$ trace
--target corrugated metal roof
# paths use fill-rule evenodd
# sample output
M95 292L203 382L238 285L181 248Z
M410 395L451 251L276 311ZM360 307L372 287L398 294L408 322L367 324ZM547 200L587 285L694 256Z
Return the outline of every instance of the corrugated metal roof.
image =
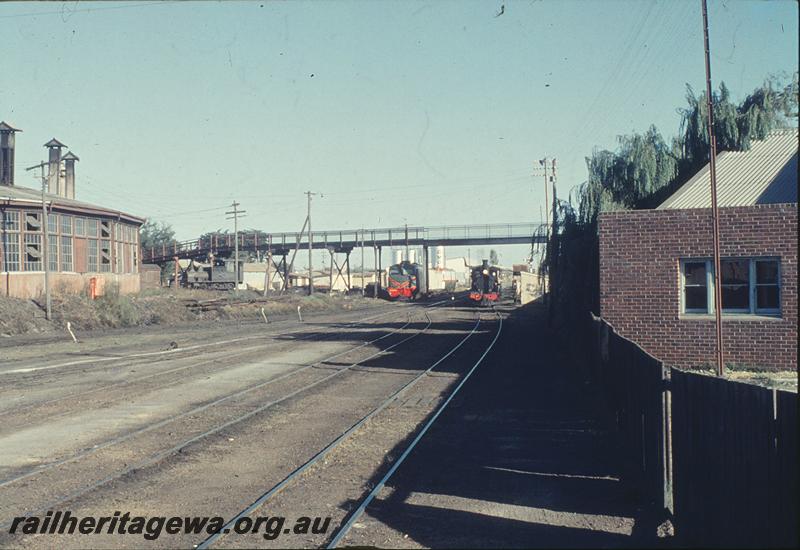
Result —
M717 155L717 199L719 207L747 206L759 204L797 203L798 173L798 130L794 128L770 132L764 140L752 142L751 147L748 151L726 151ZM711 208L710 171L708 164L657 208L660 209Z
M143 218L93 204L75 200L48 193L45 196L46 201L57 207L71 208L96 212L101 215L121 216L131 220L143 222ZM0 188L0 206L3 202L12 201L17 201L34 202L41 205L41 191L23 187L2 185Z

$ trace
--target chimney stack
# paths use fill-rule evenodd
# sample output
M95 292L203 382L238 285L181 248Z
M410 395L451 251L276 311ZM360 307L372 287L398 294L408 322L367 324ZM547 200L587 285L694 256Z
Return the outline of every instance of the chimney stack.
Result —
M75 199L75 162L81 160L71 152L67 152L62 159L65 165L64 197L70 199Z
M22 131L14 128L5 122L0 120L0 185L14 186L15 132Z
M67 146L53 138L43 146L49 148L47 185L49 193L64 196L61 183L60 172L61 149Z

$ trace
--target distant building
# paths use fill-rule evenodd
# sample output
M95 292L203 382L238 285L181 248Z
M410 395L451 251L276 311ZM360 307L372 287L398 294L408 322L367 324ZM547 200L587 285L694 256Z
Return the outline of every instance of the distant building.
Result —
M721 255L722 327L726 364L748 367L797 369L797 240L798 132L794 129L771 132L764 141L754 142L749 151L720 153L717 158L717 175ZM638 343L648 352L672 366L695 367L715 364L716 341L714 307L713 248L709 169L708 165L656 209L603 213L599 217L601 314L622 335Z
M46 180L45 202L48 212L47 228L48 260L51 290L81 292L94 278L99 295L107 283L117 283L122 293L137 292L140 288L140 266L139 231L144 219L126 213L75 200L75 163L80 159L70 152L62 155L65 145L54 139L47 143L49 159L45 168ZM42 197L41 190L15 186L15 135L19 130L4 122L0 122L0 295L22 298L35 298L44 292L44 247Z
M470 278L471 268L468 264L466 257L446 258L444 267L449 270L452 271L457 284L461 286L469 286L471 282Z

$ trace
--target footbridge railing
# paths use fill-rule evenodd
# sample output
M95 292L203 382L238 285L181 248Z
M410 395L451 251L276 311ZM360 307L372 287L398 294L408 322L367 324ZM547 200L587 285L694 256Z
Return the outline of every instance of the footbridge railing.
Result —
M547 225L536 223L509 223L505 224L487 224L399 227L371 229L354 229L327 231L313 231L311 237L312 249L328 249L347 250L361 247L376 248L399 246L462 246L504 244L528 244L546 241ZM174 258L199 258L211 253L220 256L229 256L234 249L236 236L231 233L214 233L197 239L164 243L160 247L143 247L142 254L144 263L163 263ZM309 249L309 236L307 232L292 232L268 233L260 231L251 231L238 233L240 251L266 251L279 255L295 249Z

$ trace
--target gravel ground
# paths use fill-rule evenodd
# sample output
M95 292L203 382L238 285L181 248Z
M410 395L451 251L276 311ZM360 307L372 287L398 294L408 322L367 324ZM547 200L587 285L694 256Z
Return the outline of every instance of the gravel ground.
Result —
M543 316L536 306L515 311L505 322L502 336L494 349L371 504L340 545L399 548L622 547L653 546L655 530L644 527L643 513L619 481L617 468L618 460L611 436L595 423L597 403L563 357L554 350L542 321ZM390 449L389 454L400 453L403 447Z
M27 346L6 347L10 358L0 370L0 548L191 547L203 541L208 534L163 533L155 541L128 534L57 535L8 534L14 516L69 510L75 516L112 516L115 511L145 516L209 516L234 517L441 358L447 358L280 491L249 514L248 518L285 517L287 522L271 541L259 533L229 534L214 542L215 547L322 547L389 468L491 342L501 325L491 310L448 301L437 306L403 303L383 304L367 311L322 314L302 324L288 319L272 324L204 324L171 330L136 329L97 336L65 350L62 342L42 342L39 356ZM595 422L595 400L551 346L537 308L500 307L505 324L498 343L346 537L342 544L399 547L635 546L652 542L643 532L642 513L618 481L613 441ZM330 518L327 529L317 534L292 532L294 521L303 516Z
M37 361L24 350L10 349L18 358L0 368L4 383L0 430L0 521L5 532L12 517L27 513L66 509L77 515L111 515L117 509L148 515L234 515L271 481L278 481L418 372L419 366L463 336L461 323L451 327L452 315L474 317L472 312L427 310L416 304L391 304L378 311L343 313L305 323L276 327L253 326L248 340L222 346L184 347L161 353L147 331L86 342L90 348L77 355L59 353L56 346ZM0 546L29 547L142 546L143 539L133 536L38 536L0 535ZM194 346L225 335L213 327L197 327L184 338ZM163 536L151 544L168 547L194 545L198 539ZM141 355L145 341L152 356L129 358L130 351Z

